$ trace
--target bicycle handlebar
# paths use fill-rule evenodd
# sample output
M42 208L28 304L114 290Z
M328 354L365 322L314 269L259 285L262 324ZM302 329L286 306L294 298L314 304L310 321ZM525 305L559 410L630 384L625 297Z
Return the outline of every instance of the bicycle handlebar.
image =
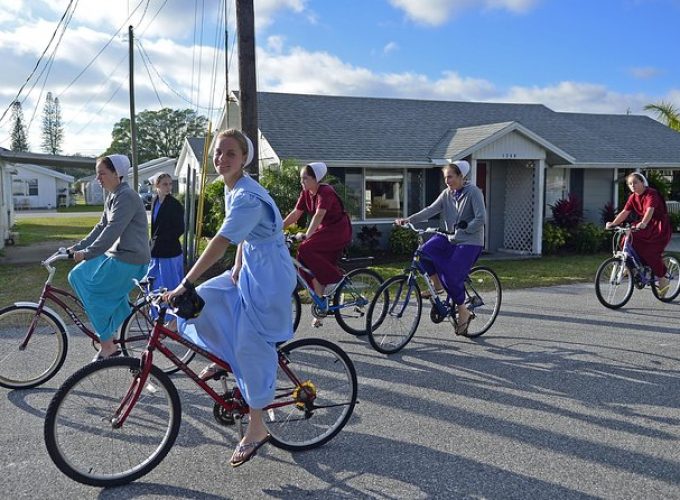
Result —
M455 233L442 230L438 228L429 228L421 229L417 228L410 222L406 222L400 226L405 227L421 235L426 234L440 234L446 236L454 235Z
M630 224L626 224L622 225L610 226L609 228L605 228L606 231L623 232L636 232L640 230L637 226L634 226Z
M68 252L67 248L61 247L54 253L45 260L41 262L42 265L47 267L51 265L54 261L62 260L73 259L73 254Z

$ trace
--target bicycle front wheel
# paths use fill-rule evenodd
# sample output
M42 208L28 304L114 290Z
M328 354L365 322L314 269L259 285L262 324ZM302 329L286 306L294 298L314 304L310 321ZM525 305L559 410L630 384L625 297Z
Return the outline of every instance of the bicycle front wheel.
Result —
M331 342L320 339L308 338L291 342L282 346L279 350L279 362L274 403L265 412L264 419L274 445L280 448L291 451L303 451L320 446L332 439L345 425L353 413L357 398L357 378L355 368L346 353L339 347Z
M335 312L335 317L339 325L348 333L359 336L367 334L366 314L373 297L383 281L381 276L373 270L362 268L353 270L347 274L335 293L333 302L334 306L339 307Z
M601 264L597 271L595 281L595 289L596 295L601 304L606 307L612 309L617 309L623 306L628 302L632 295L634 287L631 271L622 259L614 257L610 257Z
M465 282L465 304L469 311L474 314L474 319L470 322L466 336L472 338L480 336L490 329L497 317L500 309L502 298L502 291L501 284L499 279L493 270L485 266L478 266L472 268Z
M293 291L291 300L293 323L293 332L295 332L299 325L301 317L301 301L298 290Z
M68 339L62 323L51 313L45 310L38 314L37 305L13 305L0 310L0 386L11 389L25 389L35 387L44 383L53 377L59 370L63 364L67 355ZM33 332L25 348L20 348L31 326L35 320Z
M663 260L666 267L666 277L669 281L668 288L660 292L655 281L652 282L652 291L656 298L663 302L672 302L680 293L680 262L674 257L667 254L663 256Z
M140 368L140 360L135 358L111 358L87 365L68 378L54 396L48 407L45 419L44 436L49 456L60 470L70 478L84 484L101 487L117 486L128 483L148 473L160 463L173 445L179 430L181 418L181 406L177 391L167 375L154 365L143 390L125 422L119 427L114 423L116 411L138 375Z
M134 306L131 313L122 324L119 339L120 348L124 356L140 358L142 352L146 349L151 332L154 326L154 321L151 315L150 306L145 302L139 302ZM195 356L195 352L179 343L166 338L163 343L165 347L169 348L184 364L188 364ZM154 356L154 363L166 373L171 374L177 372L179 369L175 364L163 355Z
M389 279L383 283L376 293L368 311L367 324L372 325L368 330L369 341L375 350L384 354L392 354L397 352L408 344L417 330L422 313L421 293L416 281L411 279L408 275L400 275Z

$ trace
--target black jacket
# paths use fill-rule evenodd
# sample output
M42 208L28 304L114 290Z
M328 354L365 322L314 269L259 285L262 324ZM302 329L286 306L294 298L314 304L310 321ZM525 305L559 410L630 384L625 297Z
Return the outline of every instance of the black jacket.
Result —
M169 195L164 200L160 207L157 218L153 222L153 212L158 202L158 196L154 196L152 203L151 210L152 218L150 248L152 258L165 258L176 257L182 253L182 248L179 239L184 234L184 209L180 202L173 197Z

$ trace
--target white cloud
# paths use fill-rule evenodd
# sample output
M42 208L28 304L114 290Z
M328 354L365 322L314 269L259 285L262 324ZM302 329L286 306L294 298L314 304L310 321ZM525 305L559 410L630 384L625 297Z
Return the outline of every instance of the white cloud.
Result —
M531 9L540 0L389 0L394 7L402 10L406 13L408 17L417 22L436 26L444 24L447 20L458 15L465 10L477 8L484 9L502 9L517 13L524 13Z
M659 69L651 66L645 67L633 67L629 69L630 74L635 78L644 80L653 78L661 74L663 72Z
M285 38L281 36L275 35L267 37L267 47L271 50L276 53L281 53L283 49Z
M399 45L395 42L391 41L384 46L383 51L384 54L388 54L395 51L399 48Z

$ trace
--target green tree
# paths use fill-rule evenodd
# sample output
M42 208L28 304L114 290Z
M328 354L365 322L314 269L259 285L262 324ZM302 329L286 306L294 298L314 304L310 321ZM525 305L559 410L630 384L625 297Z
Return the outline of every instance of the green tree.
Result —
M29 150L29 146L24 121L23 113L20 101L16 101L12 104L11 121L11 149L14 151L22 151L26 152Z
M680 132L680 111L670 102L661 101L660 103L646 105L644 109L650 111L656 112L658 119L663 122L672 129ZM680 172L676 170L673 172L670 190L670 197L673 199L680 199Z
M680 111L671 103L662 101L659 103L646 105L644 109L650 111L656 112L658 118L668 126L673 129L680 132Z
M192 109L174 110L167 107L157 111L145 110L136 115L138 162L143 163L156 158L163 157L177 158L179 154L185 137L204 136L207 128L207 118L196 114ZM128 155L131 153L130 118L123 118L115 124L112 133L112 142L103 155L119 153Z
M42 132L42 148L45 152L56 155L62 152L61 145L63 139L63 127L61 117L59 98L53 98L52 93L48 91L43 111Z

